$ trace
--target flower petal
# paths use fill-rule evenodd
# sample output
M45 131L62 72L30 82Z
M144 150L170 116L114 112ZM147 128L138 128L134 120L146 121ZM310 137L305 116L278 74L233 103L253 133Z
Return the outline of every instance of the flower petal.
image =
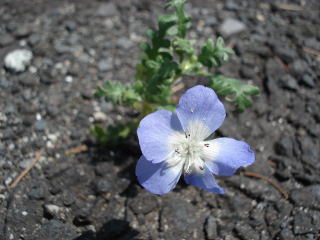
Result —
M152 193L157 194L163 194L167 193L173 189L176 185L181 175L182 171L182 165L177 165L171 166L167 165L166 161L161 162L155 164L149 161L143 156L139 160L136 167L136 175L140 184L147 190Z
M226 115L225 109L223 105L218 98L216 94L212 89L199 85L188 90L180 99L179 104L177 107L177 114L180 121L184 130L189 133L190 131L197 134L199 139L203 140L213 133L216 129L220 127L224 120Z
M170 155L171 151L169 144L168 137L174 134L175 131L182 131L181 125L176 115L169 111L165 110L159 110L155 112L148 115L141 120L139 127L137 131L139 142L141 149L142 153L146 159L154 163L158 163L166 159Z
M234 174L237 169L242 166L247 166L251 164L255 161L255 155L248 144L244 142L229 138L218 138L210 141L206 141L209 147L205 148L202 156L201 157L205 162L209 169L213 174L230 176Z
M217 184L215 179L213 175L206 166L202 171L194 171L190 174L185 174L184 177L186 183L191 184L207 191L219 194L223 194L224 193L224 189L222 188Z

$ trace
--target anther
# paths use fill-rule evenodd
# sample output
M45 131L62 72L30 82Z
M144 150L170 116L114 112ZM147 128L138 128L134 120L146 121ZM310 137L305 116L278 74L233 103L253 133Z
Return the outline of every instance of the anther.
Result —
M209 147L209 144L207 143L203 145L206 147Z
M203 166L199 166L200 171L201 170L204 170L204 167Z
M180 154L180 152L178 148L176 148L175 151L177 154Z

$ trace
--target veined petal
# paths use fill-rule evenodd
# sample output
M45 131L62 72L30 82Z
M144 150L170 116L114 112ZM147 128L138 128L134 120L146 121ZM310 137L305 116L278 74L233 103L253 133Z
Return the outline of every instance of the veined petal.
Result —
M209 169L213 174L220 175L224 175L228 176L233 175L238 168L242 166L247 166L251 164L255 161L255 155L248 144L244 142L229 138L218 138L213 140L207 141L208 147L204 149L204 151L201 157L205 162Z
M149 161L143 156L139 160L136 167L136 175L140 184L147 190L152 193L157 194L163 194L167 193L173 189L176 185L181 175L182 171L182 165L180 164L172 165L168 165L166 161L164 161L155 164Z
M224 120L226 115L225 109L223 105L218 98L216 94L212 89L199 85L190 89L181 97L176 111L179 119L184 130L187 133L191 132L196 135L196 139L203 140L213 133L216 129L220 127Z
M141 149L142 153L146 159L154 163L158 163L166 159L170 154L172 150L169 146L169 142L168 138L172 135L177 131L182 131L180 123L176 115L169 111L165 110L159 110L155 112L148 115L141 120L139 127L137 131L139 142Z
M203 170L201 171L191 171L193 172L189 174L185 174L184 177L186 183L191 184L207 191L219 194L223 194L224 193L224 189L222 188L217 184L215 179L213 175L206 166L205 166Z

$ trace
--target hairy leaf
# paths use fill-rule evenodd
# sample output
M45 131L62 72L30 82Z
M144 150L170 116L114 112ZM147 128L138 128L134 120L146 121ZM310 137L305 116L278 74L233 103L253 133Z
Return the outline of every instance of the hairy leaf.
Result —
M246 108L252 105L253 103L250 96L256 95L260 93L260 89L255 86L247 84L245 84L238 80L230 78L227 78L223 76L212 76L210 80L209 81L208 86L215 90L218 95L223 96L227 96L226 99L228 102L235 103L237 111L241 112L245 110L245 108Z
M207 42L202 48L200 54L198 58L201 63L207 67L210 68L214 66L219 68L222 64L222 62L225 62L229 60L229 55L235 54L233 50L229 48L224 46L224 42L222 38L220 37L215 41L217 42L213 42L210 38Z

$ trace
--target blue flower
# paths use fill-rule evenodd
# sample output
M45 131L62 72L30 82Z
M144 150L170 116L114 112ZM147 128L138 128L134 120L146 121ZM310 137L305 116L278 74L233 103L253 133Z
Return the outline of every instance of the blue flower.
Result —
M143 156L139 160L136 167L136 175L141 185L150 192L157 194L165 194L172 190L176 185L181 175L184 175L185 182L214 193L222 194L225 191L216 182L214 175L223 175L228 176L233 175L239 166L247 166L253 163L255 159L255 155L247 143L229 138L219 138L212 140L206 140L224 121L226 114L224 107L213 90L203 86L199 85L190 89L181 97L175 113L165 110L159 110L146 116L141 121L137 131L139 142Z

